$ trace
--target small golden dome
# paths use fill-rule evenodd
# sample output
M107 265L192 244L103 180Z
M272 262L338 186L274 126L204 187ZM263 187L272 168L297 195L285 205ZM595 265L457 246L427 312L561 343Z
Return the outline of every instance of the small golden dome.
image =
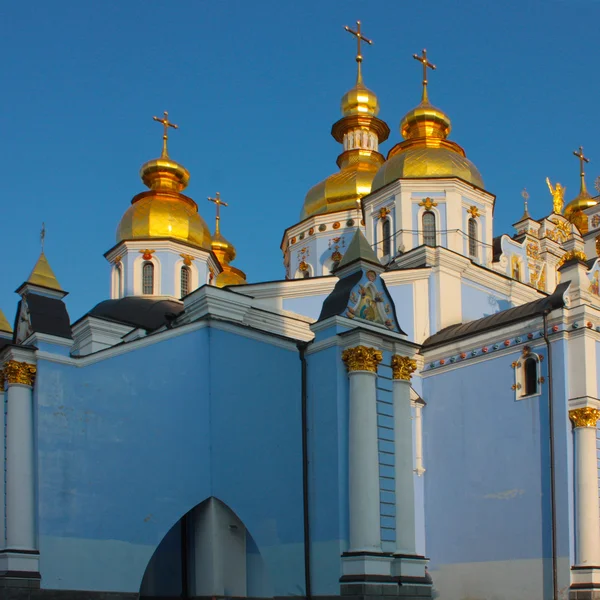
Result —
M189 171L185 167L165 156L156 159L150 160L143 165L140 170L140 176L147 187L153 190L170 190L180 192L187 187L190 177Z
M406 139L411 139L427 137L446 139L450 133L451 129L451 121L443 111L433 106L427 102L422 103L406 114L401 121L400 128L402 136Z
M223 271L216 276L215 283L216 286L221 288L230 285L246 285L247 283L245 273L238 269L229 265L223 265Z
M379 112L379 103L376 94L364 86L360 77L355 86L351 89L342 97L341 104L341 109L343 116L363 115L376 116Z
M211 248L221 263L223 263L223 258L228 263L234 260L236 256L236 251L233 245L221 235L220 231L217 230L212 237L212 241Z
M583 155L583 147L580 146L578 151L572 153L579 159L580 165L580 191L577 197L567 204L564 210L564 215L568 220L576 225L582 234L588 233L588 220L587 216L583 211L598 204L598 200L591 197L586 186L584 165L590 161Z

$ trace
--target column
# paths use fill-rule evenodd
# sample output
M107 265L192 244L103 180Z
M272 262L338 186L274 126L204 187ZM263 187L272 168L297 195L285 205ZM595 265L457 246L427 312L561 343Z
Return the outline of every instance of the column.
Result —
M37 367L28 363L11 360L5 364L4 371L8 387L7 398L6 445L6 548L10 550L36 550L35 521L35 479L34 456L33 415L33 403L32 390Z
M5 379L4 370L0 370L0 552L4 549L6 545L5 514L5 446L5 403L6 399L5 388Z
M590 407L585 407L568 411L574 428L575 470L574 476L575 494L576 553L576 564L580 566L600 566L600 519L598 489L598 466L596 444L596 424L600 416L600 410Z
M396 529L396 553L414 555L416 551L415 540L415 512L413 458L413 443L410 394L410 381L412 374L416 369L416 362L408 356L393 355L392 360L395 462Z
M349 378L349 490L350 552L364 551L381 552L380 529L380 506L376 384L377 367L382 358L382 352L374 348L360 345L343 351L342 358L348 370Z

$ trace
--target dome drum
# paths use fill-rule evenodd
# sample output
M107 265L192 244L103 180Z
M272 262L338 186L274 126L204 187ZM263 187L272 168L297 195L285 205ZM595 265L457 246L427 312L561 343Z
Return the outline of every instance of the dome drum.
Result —
M332 137L340 143L344 143L344 135L349 131L360 128L366 129L372 131L377 135L379 143L382 143L388 139L390 132L389 126L383 121L375 116L363 115L353 115L344 117L339 120L332 126L331 133Z

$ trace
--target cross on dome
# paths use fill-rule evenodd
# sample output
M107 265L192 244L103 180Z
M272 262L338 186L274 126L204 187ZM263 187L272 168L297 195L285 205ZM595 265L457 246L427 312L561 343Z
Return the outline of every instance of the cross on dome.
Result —
M216 217L215 234L220 233L220 229L219 225L220 221L220 206L225 206L226 208L229 204L221 200L219 191L217 192L215 198L209 197L208 196L207 200L213 202L216 206Z
M164 110L164 115L162 119L155 116L152 119L162 124L164 129L163 136L163 142L162 157L168 157L167 145L168 135L168 128L170 127L178 130L178 125L173 123L168 120L168 112Z
M427 73L427 69L435 70L436 66L430 62L427 58L427 50L423 48L421 56L413 53L413 58L418 61L422 63L423 71L423 79L422 83L423 87L422 101L423 103L428 102L427 86L428 84Z
M587 192L585 181L585 175L584 164L590 162L590 159L584 156L583 152L583 148L584 147L580 146L578 151L573 151L573 155L579 159L580 167L580 176L581 180L580 195L581 196L588 193Z
M357 43L357 50L356 61L358 65L357 84L362 83L361 63L363 58L361 51L361 42L363 41L368 44L372 46L372 40L367 38L362 34L361 29L361 21L356 21L356 31L347 26L343 28L352 35L356 37Z

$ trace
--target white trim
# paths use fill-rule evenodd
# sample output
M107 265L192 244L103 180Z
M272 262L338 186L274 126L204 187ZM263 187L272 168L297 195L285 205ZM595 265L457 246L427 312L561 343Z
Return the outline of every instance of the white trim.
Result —
M160 262L153 253L151 259L145 259L141 254L133 260L133 275L134 279L133 284L134 295L139 296L161 296L161 279L162 275ZM154 271L153 276L154 280L153 285L153 294L143 294L143 264L150 261L154 266Z

